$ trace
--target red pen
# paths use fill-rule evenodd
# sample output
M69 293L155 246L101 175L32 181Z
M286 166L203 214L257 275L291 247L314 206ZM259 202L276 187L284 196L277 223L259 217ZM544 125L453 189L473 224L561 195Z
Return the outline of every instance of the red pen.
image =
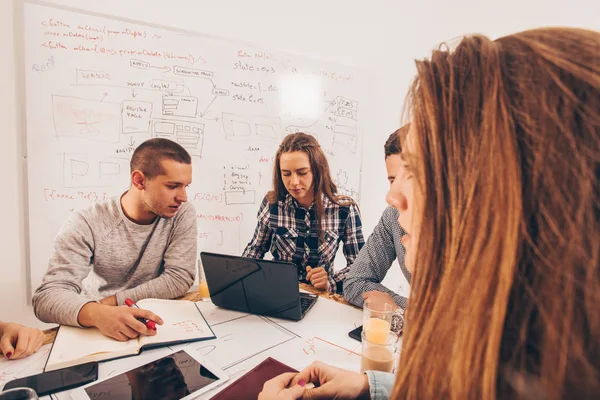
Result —
M137 318L139 321L145 324L147 328L156 331L156 324L154 321L145 319L143 318ZM125 300L125 304L129 307L136 308L140 309L139 308L130 298L126 298Z

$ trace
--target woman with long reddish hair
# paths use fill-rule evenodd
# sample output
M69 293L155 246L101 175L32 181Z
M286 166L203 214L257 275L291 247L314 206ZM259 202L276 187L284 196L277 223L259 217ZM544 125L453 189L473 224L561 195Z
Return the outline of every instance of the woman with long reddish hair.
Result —
M413 275L400 365L396 376L370 371L362 375L316 363L296 375L283 375L266 383L260 399L310 398L437 399L600 399L600 33L578 29L546 28L522 32L492 41L482 36L465 37L454 50L434 50L430 60L417 62L417 75L409 94L411 125L403 150L404 165L388 193L388 202L400 210L399 222L405 231L406 263ZM304 390L303 382L313 382L317 388Z
M337 194L337 187L331 177L327 159L318 142L313 136L303 133L296 133L285 136L276 153L273 174L273 189L267 193L259 209L257 226L253 237L243 253L244 257L260 259L270 250L274 259L291 262L297 265L299 280L309 283L318 289L341 293L343 289L343 281L364 243L360 213L353 199ZM346 267L338 271L333 271L333 264L340 242L344 242L343 251L347 261Z

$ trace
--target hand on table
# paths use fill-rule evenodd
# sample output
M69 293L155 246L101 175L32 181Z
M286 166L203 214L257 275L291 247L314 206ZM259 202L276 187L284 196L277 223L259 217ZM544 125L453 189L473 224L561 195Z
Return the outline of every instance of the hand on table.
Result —
M305 381L298 382L294 385L290 385L291 381L298 374L294 373L284 373L268 381L264 384L263 389L259 395L257 400L295 400L301 398L304 391Z
M289 373L280 375L266 382L258 400L288 400L301 398L310 400L331 399L370 399L370 389L368 379L366 375L353 372L333 367L321 362L315 362L297 374ZM313 383L314 389L304 385L308 382Z
M5 323L2 328L2 333L0 341L0 349L6 358L12 360L26 357L36 352L42 345L44 341L44 333L37 329L26 327L22 325L14 323Z
M378 291L370 291L366 292L362 295L364 302L374 302L378 305L381 306L386 303L391 305L393 310L399 309L399 307L394 300L391 295L385 292Z
M141 334L149 336L156 336L156 331L147 328L145 324L139 321L138 318L150 319L160 325L164 324L162 319L158 316L150 311L137 308L133 308L122 306L113 306L89 302L81 308L78 318L80 324L87 327L93 326L99 329L104 335L119 341L126 341L137 337Z

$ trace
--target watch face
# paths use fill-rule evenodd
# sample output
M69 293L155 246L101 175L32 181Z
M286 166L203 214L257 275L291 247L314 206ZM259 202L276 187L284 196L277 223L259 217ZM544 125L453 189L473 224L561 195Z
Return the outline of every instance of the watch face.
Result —
M397 313L392 316L391 325L391 331L399 335L401 334L403 329L404 323L404 318L403 314L399 313Z

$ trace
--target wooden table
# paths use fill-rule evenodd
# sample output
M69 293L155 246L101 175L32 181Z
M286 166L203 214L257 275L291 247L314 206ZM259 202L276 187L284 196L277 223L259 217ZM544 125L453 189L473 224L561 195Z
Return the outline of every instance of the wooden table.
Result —
M321 297L327 298L344 304L353 306L345 300L342 295L337 294L323 291L315 289L312 285L310 285L303 283L299 284L300 289L307 291L311 293L319 295ZM202 299L199 294L198 290L194 290L189 292L180 299L184 300L195 301L193 302L199 301Z
M322 291L316 289L311 285L300 283L299 285L300 289L319 295L321 297L325 298L350 306L357 308L346 301L343 296L338 294ZM185 295L178 300L187 300L195 302L202 300L197 289L189 292ZM44 331L45 335L44 345L51 343L54 341L56 334L58 328L54 328Z

